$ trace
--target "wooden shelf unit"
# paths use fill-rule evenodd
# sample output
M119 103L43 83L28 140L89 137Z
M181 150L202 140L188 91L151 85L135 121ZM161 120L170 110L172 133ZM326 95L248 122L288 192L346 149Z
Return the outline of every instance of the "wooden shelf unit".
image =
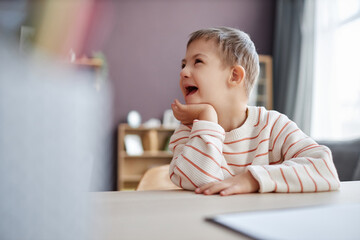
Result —
M259 75L258 79L255 84L254 89L256 91L256 101L255 105L259 106L263 106L267 108L269 110L273 109L273 66L272 57L268 55L259 55L260 74Z
M133 128L126 124L120 124L118 127L118 167L117 188L119 191L124 190L135 190L142 176L149 168L162 165L169 164L172 158L172 153L166 149L169 140L175 129L163 128L164 127L156 128L144 128L146 127ZM128 155L126 151L124 139L127 134L134 134L139 135L142 141L144 152L142 155Z

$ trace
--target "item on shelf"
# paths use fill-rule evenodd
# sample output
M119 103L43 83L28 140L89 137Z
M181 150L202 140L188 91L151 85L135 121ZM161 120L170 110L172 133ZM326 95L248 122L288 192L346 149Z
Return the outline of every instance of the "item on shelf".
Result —
M133 110L129 112L127 116L127 121L130 127L135 128L139 127L141 123L141 116L138 111Z
M272 58L271 56L263 55L259 55L259 60L260 72L258 78L255 82L249 98L248 105L253 106L263 106L267 108L269 110L273 108L273 92L272 87L273 83L272 78Z
M144 134L143 143L144 149L151 152L155 152L159 151L159 147L158 132L155 130L149 130Z
M129 134L124 137L126 152L126 153L131 156L142 155L144 151L143 148L141 139L139 135L133 134Z
M163 127L168 128L177 128L180 124L180 123L175 117L173 114L173 113L172 109L169 109L165 110L163 118Z
M142 125L146 128L157 128L161 127L161 122L160 120L155 118L151 118Z
M169 147L171 136L168 136L165 141L164 147L163 150L167 152L172 153L172 152L169 148Z

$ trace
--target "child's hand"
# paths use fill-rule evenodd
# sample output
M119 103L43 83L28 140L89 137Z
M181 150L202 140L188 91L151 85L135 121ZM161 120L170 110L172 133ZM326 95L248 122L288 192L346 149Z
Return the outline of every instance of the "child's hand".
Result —
M201 193L205 195L210 195L220 193L221 196L234 195L232 194L248 193L257 192L259 189L259 184L249 171L240 174L222 181L212 182L202 186L194 191L199 194Z
M186 105L182 104L176 99L172 105L171 105L175 118L185 125L192 124L194 119L210 121L217 123L218 123L217 113L216 112L213 106L209 104L188 104Z

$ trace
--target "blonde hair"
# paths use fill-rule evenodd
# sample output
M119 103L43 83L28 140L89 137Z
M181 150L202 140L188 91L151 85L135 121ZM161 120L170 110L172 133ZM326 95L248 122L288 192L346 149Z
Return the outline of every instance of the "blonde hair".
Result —
M212 28L202 29L194 32L190 34L190 38L187 44L187 48L194 41L199 39L212 40L216 41L220 48L220 55L223 59L225 64L229 66L240 65L245 69L245 84L247 96L249 96L252 88L259 74L259 60L257 52L254 44L250 38L249 35L242 31L234 28L226 27L220 27L216 28Z

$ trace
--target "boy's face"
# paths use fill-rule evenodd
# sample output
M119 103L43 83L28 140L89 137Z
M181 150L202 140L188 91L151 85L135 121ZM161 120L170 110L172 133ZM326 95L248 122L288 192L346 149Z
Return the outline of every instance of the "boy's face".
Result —
M231 68L225 66L221 59L218 46L214 40L209 40L197 39L188 46L185 57L182 61L182 69L180 73L180 87L184 96L186 104L206 103L210 104L214 107L220 106L225 103L228 86L227 85L227 81L231 75Z

